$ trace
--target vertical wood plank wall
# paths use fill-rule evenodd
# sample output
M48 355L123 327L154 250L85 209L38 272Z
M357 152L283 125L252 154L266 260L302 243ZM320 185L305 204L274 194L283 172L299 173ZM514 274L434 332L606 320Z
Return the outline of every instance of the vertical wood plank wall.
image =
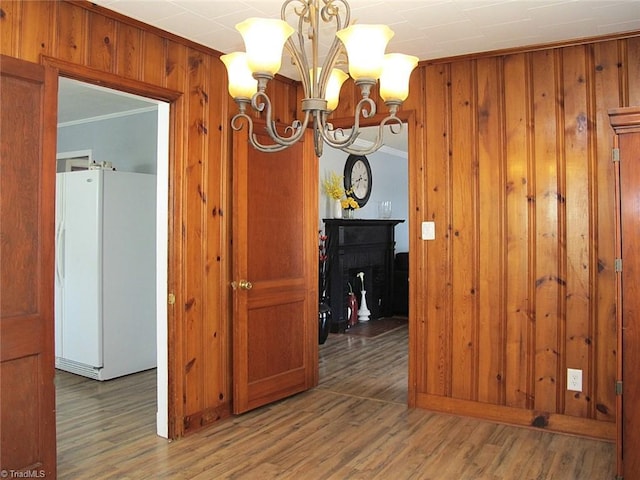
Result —
M613 175L609 161L612 135L607 116L608 108L640 104L640 35L563 47L461 58L421 65L413 74L410 97L403 108L412 111L410 162L411 339L409 400L410 405L604 438L614 438L616 345L614 273ZM172 409L170 435L179 436L229 414L231 386L229 292L231 246L229 192L231 179L228 117L235 109L226 92L226 74L216 52L84 2L0 1L0 53L38 63L43 55L122 79L123 85L156 86L182 93L173 105L170 162L170 285L177 299L169 318ZM294 118L300 89L283 79L270 85L278 120L288 123ZM583 393L566 392L567 367L584 370ZM424 219L436 221L436 241L419 241L419 225ZM347 89L335 117L349 117L356 97Z
M614 252L614 183L611 163L612 131L608 124L607 109L640 104L640 36L633 37L493 56L486 55L431 63L422 69L427 90L419 120L424 131L425 159L410 159L411 176L424 175L424 191L411 201L413 236L419 236L419 222L432 219L436 224L436 241L411 243L412 267L425 273L410 278L416 304L413 324L417 347L414 351L416 406L609 439L614 439L616 360ZM583 392L567 391L566 368L583 370Z
M75 74L82 78L83 67L90 78L101 72L111 79L122 79L123 91L134 87L137 93L151 87L161 87L181 94L172 107L170 149L170 217L169 274L170 290L176 294L176 305L170 309L169 328L170 394L173 398L170 422L170 437L178 437L229 414L231 402L230 325L228 295L230 263L230 207L229 203L230 167L229 111L236 110L226 91L226 72L216 52L95 6L88 2L18 1L1 0L0 5L0 53L38 63L43 55L73 64ZM293 114L288 106L297 89L290 81L275 81L269 86L282 121L291 122Z

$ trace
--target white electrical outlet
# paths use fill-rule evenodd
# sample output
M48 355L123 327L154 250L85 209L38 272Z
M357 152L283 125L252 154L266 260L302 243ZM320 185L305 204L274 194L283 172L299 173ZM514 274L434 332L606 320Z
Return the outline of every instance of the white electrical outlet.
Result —
M582 370L567 368L567 390L571 391L582 392Z

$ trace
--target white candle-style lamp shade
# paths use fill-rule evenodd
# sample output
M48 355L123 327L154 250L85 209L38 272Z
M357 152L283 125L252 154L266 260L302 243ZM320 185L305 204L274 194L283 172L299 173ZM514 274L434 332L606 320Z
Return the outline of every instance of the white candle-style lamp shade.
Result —
M409 90L409 81L411 73L418 63L418 58L414 56L392 53L384 56L384 67L380 79L380 95L383 101L388 102L404 102L408 96Z
M341 88L344 81L350 76L339 69L334 68L331 73L328 82L325 94L325 98L328 102L327 109L332 112L338 106Z
M350 76L340 69L335 68L331 70L325 91L324 99L327 100L327 110L330 112L336 109L339 102L340 91L343 83ZM317 67L317 76L314 77L312 68L309 72L310 78L312 84L318 82L321 74L322 69ZM319 92L315 92L316 95L319 95Z
M281 65L282 53L285 42L295 30L289 24L282 20L272 19L250 18L236 25L236 29L241 33L244 41L249 69L255 74L265 74L273 76L279 71Z
M352 25L335 33L345 46L347 51L349 67L349 73L356 82L361 79L372 80L379 80L382 70L384 54L388 42L393 37L394 33L387 25Z
M239 98L245 98L250 99L257 90L257 81L252 75L252 73L248 66L246 52L235 52L220 57L221 61L225 64L228 75L228 89L230 94L234 99Z

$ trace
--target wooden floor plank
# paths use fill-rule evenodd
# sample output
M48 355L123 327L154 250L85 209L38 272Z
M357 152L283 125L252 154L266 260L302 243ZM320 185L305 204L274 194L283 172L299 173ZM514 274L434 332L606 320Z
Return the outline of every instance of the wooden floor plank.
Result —
M58 458L58 479L217 479L367 479L499 480L522 479L609 479L615 476L615 445L605 442L485 422L474 419L407 409L407 327L371 338L345 334L331 334L325 344L320 346L320 385L312 390L239 416L229 418L173 443L155 436L155 370L105 382L97 382L63 372L57 372Z

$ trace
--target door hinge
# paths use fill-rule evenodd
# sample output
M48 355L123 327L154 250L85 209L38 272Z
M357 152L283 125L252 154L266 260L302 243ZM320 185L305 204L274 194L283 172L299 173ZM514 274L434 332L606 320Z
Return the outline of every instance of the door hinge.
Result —
M614 268L615 272L621 272L622 270L622 260L621 258L617 258L614 262Z
M619 162L620 160L620 153L619 148L613 148L612 151L612 161L615 162Z
M175 295L173 293L169 293L168 296L168 304L170 305L174 305L175 303Z
M615 394L618 395L622 395L623 391L623 382L621 381L616 381L615 386Z

